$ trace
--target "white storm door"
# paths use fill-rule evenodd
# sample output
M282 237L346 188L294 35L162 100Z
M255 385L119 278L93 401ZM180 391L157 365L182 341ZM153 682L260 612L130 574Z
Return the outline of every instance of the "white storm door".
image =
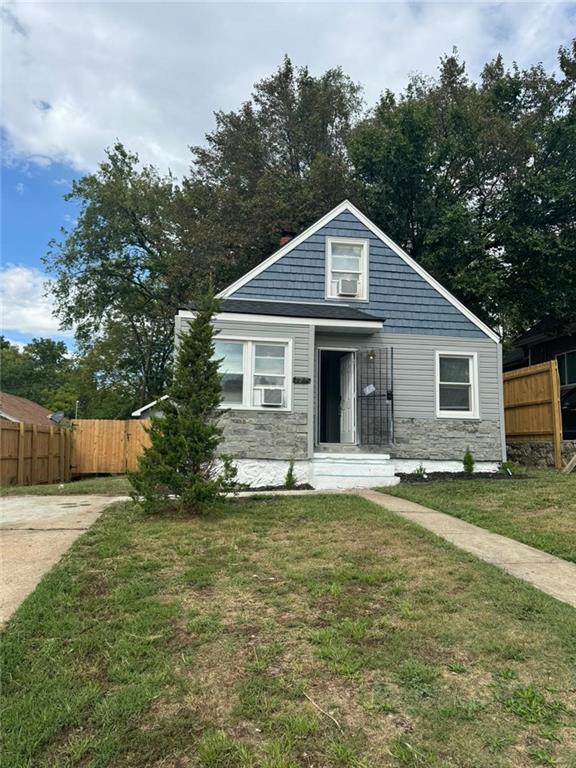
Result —
M340 404L340 443L355 443L356 438L355 419L355 414L356 410L355 403L356 394L355 377L355 356L353 352L348 352L341 357L340 364L340 391L341 395Z

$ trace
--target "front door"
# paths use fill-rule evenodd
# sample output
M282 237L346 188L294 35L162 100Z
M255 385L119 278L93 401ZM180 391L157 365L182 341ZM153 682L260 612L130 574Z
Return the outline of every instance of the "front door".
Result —
M355 357L354 352L345 352L340 359L340 443L355 443L356 439L356 414L355 401L356 397L355 376Z

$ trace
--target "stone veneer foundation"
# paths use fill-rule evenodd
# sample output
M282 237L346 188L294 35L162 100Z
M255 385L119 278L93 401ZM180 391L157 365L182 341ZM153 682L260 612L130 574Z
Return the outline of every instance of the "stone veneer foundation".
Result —
M551 467L555 466L553 445L551 442L538 441L536 442L513 442L507 443L508 460L517 463L529 466ZM576 440L572 441L562 441L562 456L565 462L568 462L576 452Z
M475 461L502 462L502 449L500 439L499 422L478 420L428 419L394 418L394 443L390 448L391 458L418 459L427 459L435 461L461 461L467 446L472 451Z
M224 441L220 450L236 459L250 459L299 460L308 458L308 414L300 412L233 410L224 413L221 421L224 431Z
M396 482L393 472L413 472L421 463L427 471L462 472L462 459L467 446L473 451L477 471L495 471L502 460L499 426L497 422L489 421L395 418L394 444L387 446L352 447L341 446L335 453L325 446L314 456L309 456L309 421L307 413L270 411L230 410L223 415L224 440L220 451L231 456L238 468L240 481L251 487L273 486L280 487L284 484L290 461L294 460L294 470L299 484L309 483L315 487L331 487L350 488L356 485L371 486ZM343 461L343 453L349 454L350 462ZM326 471L326 460L335 464ZM367 465L360 471L358 462ZM378 453L382 461L382 467L378 465Z

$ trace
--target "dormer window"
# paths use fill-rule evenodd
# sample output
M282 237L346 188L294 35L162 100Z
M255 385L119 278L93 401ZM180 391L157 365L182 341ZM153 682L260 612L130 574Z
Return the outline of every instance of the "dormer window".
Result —
M345 300L368 300L368 241L345 238L326 238L326 298Z

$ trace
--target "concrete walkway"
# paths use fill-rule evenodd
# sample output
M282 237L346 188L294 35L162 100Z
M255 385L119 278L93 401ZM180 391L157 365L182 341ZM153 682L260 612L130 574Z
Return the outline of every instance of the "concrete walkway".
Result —
M110 497L91 495L72 495L68 496L25 496L5 497L0 500L0 623L7 621L23 601L35 588L45 574L57 563L73 542L97 520L104 508L113 502L126 499L126 497Z
M576 565L532 547L484 529L454 517L397 497L371 490L356 492L362 497L425 528L475 556L500 568L514 576L528 582L541 591L576 608Z

